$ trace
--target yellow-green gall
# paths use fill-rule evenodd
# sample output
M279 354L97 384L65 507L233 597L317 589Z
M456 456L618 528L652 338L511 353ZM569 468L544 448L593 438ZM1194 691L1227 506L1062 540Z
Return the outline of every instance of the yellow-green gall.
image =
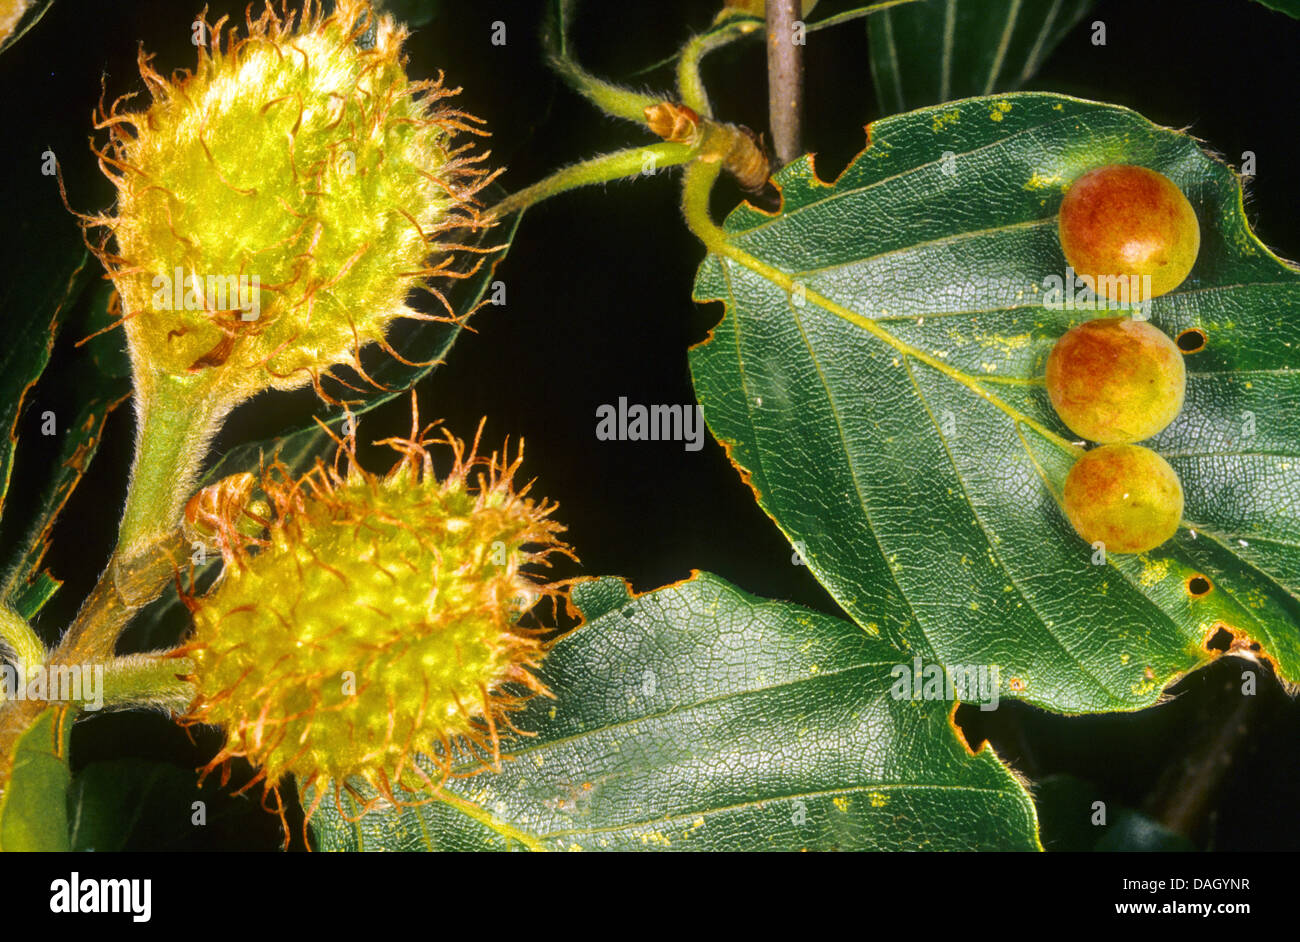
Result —
M1049 355L1046 366L1046 387L1053 406L1067 427L1081 438L1098 443L1129 443L1147 439L1167 427L1183 408L1186 380L1183 354L1169 337L1151 323L1124 317L1094 319L1073 327L1060 338Z
M461 140L465 132L480 134L475 120L445 103L454 92L437 81L411 81L401 51L405 30L361 0L339 0L328 17L310 2L300 17L275 15L268 3L257 20L249 13L246 37L203 24L210 46L201 46L196 67L168 79L155 71L142 49L138 66L153 100L145 110L119 113L120 100L97 124L111 135L100 162L118 189L115 212L92 220L107 229L101 253L122 301L124 323L135 368L171 376L221 370L221 397L236 402L264 388L299 388L345 362L359 368L358 352L369 343L384 345L389 326L398 318L427 318L406 304L413 288L446 271L456 231L488 225L475 209L474 194L490 179Z
M228 739L212 768L234 757L247 757L271 788L292 774L301 788L315 782L319 800L326 784L361 778L395 803L394 788L419 793L437 785L414 760L416 754L432 757L449 775L453 761L468 755L490 765L499 758L499 737L512 727L508 715L545 687L533 673L545 651L538 630L519 623L541 600L562 601L563 588L538 579L553 554L570 552L550 514L555 506L529 498L511 486L522 456L477 458L448 434L440 442L451 447L455 466L439 481L427 446L435 442L414 428L410 439L388 440L403 456L386 476L371 475L358 465L349 441L331 466L320 464L297 480L273 465L260 484L272 508L264 536L253 541L224 541L224 575L211 593L191 601L196 630L185 652L193 661L195 696L188 721L222 726Z
M1181 520L1184 502L1183 493L1177 474L1164 458L1142 445L1113 444L1098 447L1085 453L1071 468L1064 485L1064 511L1077 533L1088 543L1101 543L1109 553L1142 553L1162 545L1176 533Z

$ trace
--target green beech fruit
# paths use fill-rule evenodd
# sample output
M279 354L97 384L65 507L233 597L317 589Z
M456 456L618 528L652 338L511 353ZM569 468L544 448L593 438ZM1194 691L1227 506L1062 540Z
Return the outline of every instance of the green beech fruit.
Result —
M1113 444L1098 447L1085 453L1071 468L1064 485L1064 510L1075 530L1088 543L1102 543L1109 553L1142 553L1160 546L1174 535L1180 523L1183 509L1183 492L1176 472L1161 456L1141 445Z
M453 91L434 81L411 81L403 70L405 30L358 0L339 0L330 16L279 17L267 6L242 39L213 26L211 48L200 46L197 68L170 80L157 73L142 52L139 69L154 101L142 112L113 112L100 122L112 135L103 162L118 190L115 215L98 219L112 237L104 257L120 296L129 346L136 366L170 374L221 372L225 384L245 397L262 389L301 387L336 365L351 363L365 344L383 344L388 327L399 318L421 317L405 303L411 290L435 276L447 233L476 223L472 197L487 177L458 139L475 121L445 103ZM368 25L375 29L373 44L358 41Z
M96 247L118 293L132 369L139 430L132 485L119 534L124 557L138 554L176 525L208 443L232 407L262 391L312 385L325 397L320 378L347 364L369 382L360 353L373 344L398 357L386 337L397 320L459 320L436 285L441 278L465 276L452 266L464 234L491 225L491 214L481 212L475 195L491 179L465 135L482 133L476 120L447 102L459 90L407 77L402 46L407 32L364 0L338 0L327 15L312 1L298 14L266 4L255 19L250 6L246 34L204 23L197 65L165 78L142 50L138 69L152 100L143 110L126 111L120 99L96 124L110 135L99 161L117 189L114 211L87 219L104 234ZM439 298L447 313L429 316L407 303L417 288Z
M349 779L364 780L394 804L397 790L426 793L439 784L414 760L418 754L432 758L450 775L453 763L467 758L475 769L498 764L501 736L513 728L509 718L530 696L547 691L534 672L546 650L538 631L519 626L520 619L544 598L563 605L564 587L540 582L536 573L554 553L571 554L557 536L564 528L548 517L555 505L523 496L511 483L523 456L479 458L447 434L455 465L441 481L434 475L427 439L414 430L411 439L388 440L403 456L387 475L374 475L358 466L350 441L335 461L294 479L279 465L264 471L259 486L269 507L261 537L250 537L241 481L234 481L227 499L201 500L203 528L216 532L225 563L221 580L209 594L190 600L196 630L182 654L192 659L195 696L186 721L223 727L227 741L209 769L241 756L257 767L270 790L292 774L301 788L315 784L318 802L331 782L335 791Z
M1046 387L1053 406L1066 426L1080 438L1103 444L1137 442L1151 437L1169 425L1183 408L1186 378L1183 354L1168 336L1149 322L1119 317L1097 319L1074 326L1057 341L1046 362Z

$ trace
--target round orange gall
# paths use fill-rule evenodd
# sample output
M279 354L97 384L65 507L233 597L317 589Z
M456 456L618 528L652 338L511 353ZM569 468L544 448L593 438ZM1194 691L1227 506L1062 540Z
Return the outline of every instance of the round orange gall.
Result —
M1175 535L1181 520L1184 502L1182 488L1177 474L1164 458L1143 446L1123 444L1101 446L1085 453L1071 468L1064 485L1064 511L1077 533L1090 544L1101 543L1109 553L1142 553L1156 548Z
M1070 430L1083 439L1103 444L1137 442L1151 437L1169 425L1182 409L1185 394L1186 374L1182 352L1166 334L1148 322L1121 317L1095 319L1071 328L1059 340L1047 358L1046 387L1054 409Z
M1179 188L1168 177L1147 168L1130 165L1110 165L1090 171L1073 182L1066 193L1057 219L1060 241L1066 260L1076 274L1090 281L1099 297L1133 303L1164 295L1185 281L1194 264L1200 247L1199 225L1193 208Z

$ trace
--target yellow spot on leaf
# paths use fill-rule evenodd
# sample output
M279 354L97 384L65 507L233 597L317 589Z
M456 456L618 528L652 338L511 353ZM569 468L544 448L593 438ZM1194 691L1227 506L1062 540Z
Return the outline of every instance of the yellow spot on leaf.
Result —
M1139 578L1140 585L1144 588L1148 588L1166 578L1169 570L1169 562L1166 558L1158 561L1145 560L1142 573Z
M936 133L949 126L958 122L960 117L960 111L955 109L935 116L932 123L932 131Z
M1053 174L1049 176L1041 174L1035 171L1031 177L1023 187L1027 190L1036 190L1052 188L1057 186L1062 183L1062 179L1060 175Z
M996 349L1006 354L1023 349L1031 344L1033 337L1028 333L1024 333L1008 336L984 333L976 333L974 339L985 349Z
M1131 686L1131 692L1136 696L1143 696L1151 692L1157 686L1152 682L1144 682L1142 683L1136 683Z

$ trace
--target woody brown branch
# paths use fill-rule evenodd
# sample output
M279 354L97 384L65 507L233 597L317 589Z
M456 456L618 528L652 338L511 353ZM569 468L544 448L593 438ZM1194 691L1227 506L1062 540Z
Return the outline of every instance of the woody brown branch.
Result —
M800 0L767 0L766 11L769 100L769 119L778 165L784 166L802 154L803 71L802 45L795 42L795 25L800 15Z

